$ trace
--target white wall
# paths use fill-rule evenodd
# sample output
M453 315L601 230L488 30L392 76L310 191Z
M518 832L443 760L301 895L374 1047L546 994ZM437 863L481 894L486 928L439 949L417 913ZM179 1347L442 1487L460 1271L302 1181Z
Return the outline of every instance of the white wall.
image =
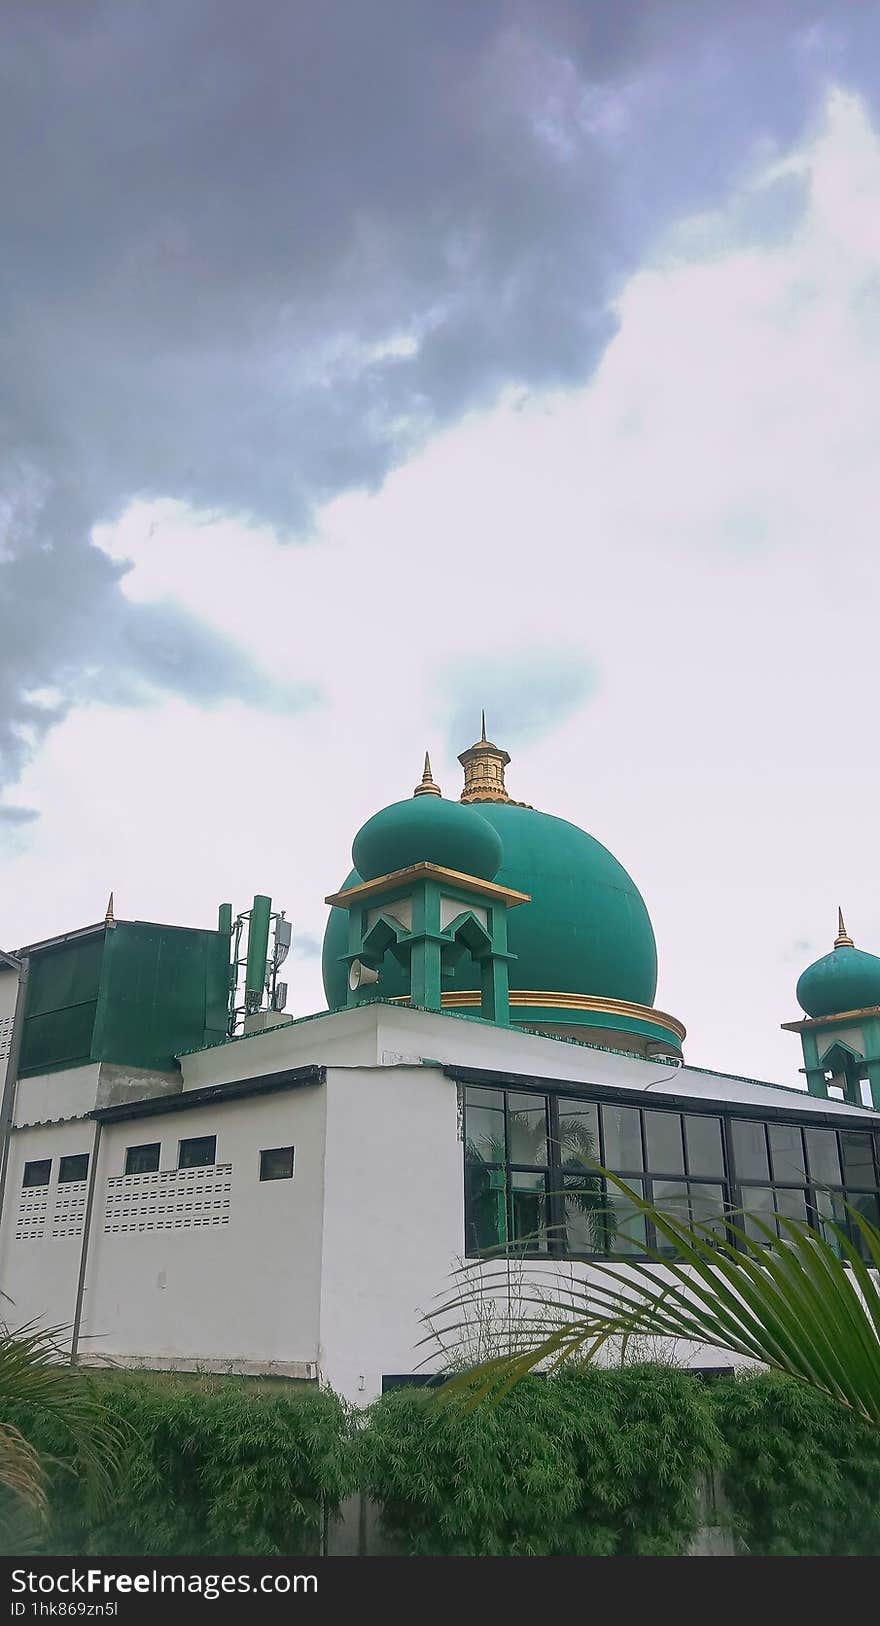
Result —
M11 1302L0 1305L0 1317L13 1329L33 1320L49 1326L70 1329L74 1316L75 1297L83 1235L83 1211L87 1182L58 1185L60 1157L92 1151L95 1127L89 1120L13 1131L11 1139L2 1230L0 1234L0 1288ZM52 1160L50 1187L21 1187L25 1162L46 1159ZM37 1229L40 1236L16 1234ZM34 1214L45 1207L44 1215Z
M103 1129L84 1301L82 1353L89 1358L154 1356L164 1362L296 1365L317 1360L322 1201L324 1174L324 1090L318 1085L119 1123ZM115 1232L107 1228L119 1219L108 1206L108 1178L123 1175L126 1146L161 1141L161 1170L176 1170L179 1139L216 1133L218 1165L231 1164L231 1173L219 1180L212 1171L191 1171L199 1188L229 1184L227 1222L193 1226L191 1212L179 1229ZM293 1180L259 1181L259 1151L293 1144L296 1150ZM125 1182L125 1212L148 1213L148 1177ZM178 1189L188 1178L175 1176Z
M425 1333L418 1316L448 1284L449 1273L464 1246L463 1151L457 1132L457 1086L437 1070L400 1066L369 1069L329 1069L326 1082L327 1122L320 1335L322 1375L330 1385L354 1401L367 1402L380 1391L382 1373L415 1371L423 1354L414 1347Z
M14 1122L19 1126L51 1123L84 1116L95 1107L100 1065L95 1061L82 1066L54 1071L46 1074L19 1078L16 1089Z

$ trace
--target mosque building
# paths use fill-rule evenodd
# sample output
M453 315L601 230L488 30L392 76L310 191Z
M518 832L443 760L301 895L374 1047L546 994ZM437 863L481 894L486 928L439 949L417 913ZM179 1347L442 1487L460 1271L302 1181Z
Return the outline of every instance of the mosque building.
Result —
M222 904L216 929L196 929L116 919L112 899L104 921L0 956L0 1131L0 1278L12 1327L37 1319L64 1329L71 1359L79 1363L269 1375L325 1382L360 1404L396 1383L440 1369L442 1352L425 1346L426 1320L463 1261L504 1255L562 1281L594 1271L597 1259L643 1255L656 1241L643 1213L589 1169L591 1158L656 1204L720 1233L732 1211L750 1231L787 1215L852 1228L845 1202L880 1223L880 958L855 947L840 916L833 950L802 973L796 992L804 1017L783 1025L801 1038L805 1091L689 1066L682 1021L654 1006L658 955L648 910L634 882L612 854L585 831L507 794L508 753L488 739L484 718L480 738L460 756L465 782L457 799L443 797L427 760L415 793L380 810L355 834L348 876L330 896L322 964L327 1010L298 1020L285 1015L279 972L290 942L290 922L263 896L238 918ZM718 1366L717 1351L693 1352L694 1365Z

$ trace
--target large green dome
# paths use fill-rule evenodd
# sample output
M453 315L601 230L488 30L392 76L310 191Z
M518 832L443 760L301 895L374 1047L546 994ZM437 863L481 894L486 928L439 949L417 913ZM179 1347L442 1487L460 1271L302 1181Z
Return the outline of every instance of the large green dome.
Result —
M632 879L608 850L586 832L563 820L511 802L498 800L460 809L478 816L499 836L504 858L494 878L499 885L530 894L531 902L511 910L508 925L510 950L518 957L510 965L510 990L583 995L650 1006L655 995L657 972L656 944L647 909ZM347 949L347 912L334 907L328 921L323 950L323 979L329 1007L338 1008L346 1002L346 965L339 958ZM382 973L382 995L388 999L407 994L404 972L388 959ZM462 991L479 987L477 967L465 956L444 989ZM341 890L367 878L352 870ZM576 1023L579 1017L560 1002L560 1016ZM546 1020L552 1016L547 1000Z
M813 1019L880 1005L880 957L856 948L846 935L843 920L835 949L803 971L797 985L796 996L803 1010Z

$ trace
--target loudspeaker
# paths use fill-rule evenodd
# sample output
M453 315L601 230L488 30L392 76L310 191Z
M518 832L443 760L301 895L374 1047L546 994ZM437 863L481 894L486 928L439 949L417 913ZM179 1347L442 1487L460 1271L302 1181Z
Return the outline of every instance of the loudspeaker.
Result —
M349 987L351 991L356 991L360 988L368 985L377 983L379 979L379 971L365 965L360 960L354 960L351 965L349 975Z

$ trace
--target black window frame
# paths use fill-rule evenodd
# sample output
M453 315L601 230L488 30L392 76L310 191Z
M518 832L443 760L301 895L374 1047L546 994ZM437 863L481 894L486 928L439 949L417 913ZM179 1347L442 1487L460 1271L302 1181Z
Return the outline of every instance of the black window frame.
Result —
M268 1183L280 1180L293 1179L295 1170L295 1145L260 1149L259 1154L259 1183ZM264 1160L271 1157L278 1157L280 1154L289 1154L289 1169L280 1173L268 1173L264 1172L266 1165Z
M216 1166L217 1158L217 1136L214 1134L181 1138L178 1143L178 1152L177 1169L181 1171ZM210 1143L212 1154L210 1158L201 1158L192 1162L184 1161L184 1148Z
M87 1180L90 1160L89 1152L61 1156L59 1163L58 1184L80 1183ZM73 1164L85 1166L82 1173L71 1173L70 1169Z
M578 1260L651 1257L634 1249L569 1249L565 1229L565 1194L577 1172L566 1168L559 1131L559 1109L581 1105L596 1109L599 1137L595 1161L631 1185L639 1181L647 1201L653 1201L654 1185L672 1182L687 1187L721 1187L724 1226L743 1230L749 1194L758 1188L803 1194L807 1222L820 1228L823 1220L820 1192L834 1199L872 1198L880 1206L880 1130L870 1122L836 1123L824 1115L779 1116L746 1103L677 1098L674 1104L643 1098L643 1092L602 1090L589 1086L561 1088L555 1081L506 1078L483 1074L473 1079L467 1072L459 1081L462 1089L462 1124L465 1155L465 1257L476 1258L502 1254ZM548 1133L547 1160L543 1166L510 1159L508 1095L543 1097L546 1103ZM505 1130L504 1161L468 1157L468 1109L479 1104L479 1092L502 1092ZM522 1172L545 1174L546 1210L544 1228L548 1242L542 1247L532 1238L517 1238L513 1222L511 1175ZM602 1108L632 1107L640 1112L641 1168L612 1166L607 1161ZM479 1245L470 1207L474 1171L481 1168L495 1179L480 1195L505 1192L505 1234L499 1243ZM678 1116L684 1171L648 1169L646 1112L665 1112ZM720 1122L723 1175L693 1168L685 1119L700 1116ZM829 1129L836 1137L841 1183L825 1187L810 1174L805 1133L806 1128ZM740 1175L736 1166L734 1123L757 1123L762 1126L769 1179ZM803 1156L803 1179L775 1179L769 1129L780 1124L797 1131ZM847 1181L842 1137L855 1132L868 1134L873 1154L874 1185ZM647 1246L664 1252L662 1239L648 1221ZM858 1244L858 1226L848 1221L841 1227Z
M22 1177L22 1190L41 1189L47 1187L51 1182L51 1178L53 1159L34 1159L24 1162ZM47 1170L45 1179L28 1179L28 1172L36 1169L43 1169Z
M151 1142L125 1146L124 1176L138 1176L159 1172L161 1160L161 1142ZM151 1167L134 1169L129 1166L132 1154L155 1152L155 1164Z

